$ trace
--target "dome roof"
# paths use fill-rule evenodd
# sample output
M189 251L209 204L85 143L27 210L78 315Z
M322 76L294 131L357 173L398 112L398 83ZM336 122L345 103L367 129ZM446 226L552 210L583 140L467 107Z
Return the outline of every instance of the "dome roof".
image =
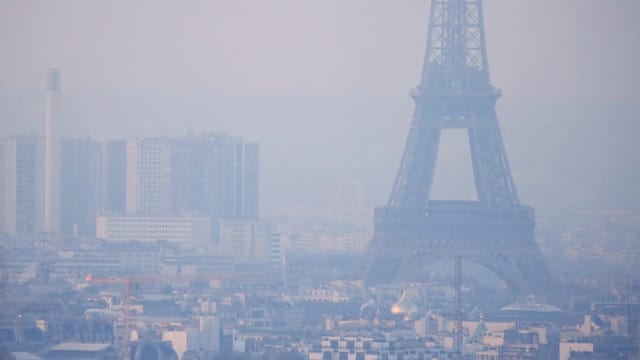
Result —
M391 313L395 315L401 314L406 315L413 314L417 312L418 310L417 306L411 301L406 298L406 292L403 292L400 298L397 302L392 305L391 309Z

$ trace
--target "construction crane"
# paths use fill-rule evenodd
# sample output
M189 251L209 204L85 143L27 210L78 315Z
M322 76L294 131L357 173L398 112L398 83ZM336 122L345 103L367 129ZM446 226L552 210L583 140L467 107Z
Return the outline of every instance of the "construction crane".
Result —
M131 285L132 281L131 276L116 277L110 278L96 278L91 274L85 275L85 280L90 283L107 284L123 284L122 313L122 317L123 319L125 332L123 336L123 346L122 359L129 359L131 335L131 322L132 318L131 307L131 300L130 296L131 292Z
M130 357L132 329L131 328L133 317L131 302L131 285L145 283L171 283L189 281L210 281L214 280L221 281L236 281L240 280L249 281L264 280L264 274L261 276L245 274L221 273L197 273L195 274L167 275L126 275L118 277L101 278L95 277L91 274L86 275L85 279L88 283L105 284L120 284L123 286L122 315L125 332L123 338L123 349L122 358L128 360Z

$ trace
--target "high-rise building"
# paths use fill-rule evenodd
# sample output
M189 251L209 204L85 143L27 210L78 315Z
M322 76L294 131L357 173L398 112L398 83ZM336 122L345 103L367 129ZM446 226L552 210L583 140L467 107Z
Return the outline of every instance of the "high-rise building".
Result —
M174 138L168 140L171 150L171 158L170 162L171 174L171 211L175 213L192 212L206 213L203 209L202 177L206 167L201 157L202 138L193 136Z
M100 203L100 199L102 176L102 149L100 144L87 138L78 139L63 139L62 143L61 164L61 209L60 213L61 223L60 233L65 234L80 234L84 235L95 234L95 223Z
M170 183L170 208L172 213L195 212L209 216L215 220L256 220L258 216L259 180L259 145L239 138L229 137L222 134L209 134L198 136L189 136L165 140L170 149L169 171Z
M235 192L234 207L234 218L249 220L257 219L259 211L258 207L259 203L259 145L256 143L238 141L235 146L234 169L234 188Z
M128 140L126 146L126 212L142 214L170 214L171 188L171 153L169 143L164 139L141 139L139 140Z
M16 221L15 217L16 191L16 150L15 141L11 139L0 139L0 232L12 234L16 233L15 225Z
M44 143L42 137L32 136L17 136L9 138L0 139L0 232L12 234L32 234L44 231Z
M196 136L128 140L108 143L105 147L103 205L100 213L108 217L124 213L149 217L204 216L210 219L213 246L219 239L221 221L255 221L258 217L259 177L259 144L220 134L207 134ZM123 187L125 202L123 210L121 195Z
M103 172L102 177L101 211L105 213L124 213L126 210L126 188L127 148L127 140L115 140L104 143L102 152L103 156L102 163Z
M254 220L258 219L259 193L259 144L252 142L247 142L242 139L213 134L203 138L196 157L202 164L202 178L200 186L202 197L202 211L215 219L236 220Z
M45 229L48 234L58 234L60 227L60 140L61 126L59 116L59 112L60 72L56 69L50 69L47 75L46 96L45 127L45 164L44 213Z

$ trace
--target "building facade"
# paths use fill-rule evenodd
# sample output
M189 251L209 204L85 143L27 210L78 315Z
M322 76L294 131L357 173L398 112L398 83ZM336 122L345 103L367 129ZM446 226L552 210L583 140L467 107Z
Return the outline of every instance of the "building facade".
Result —
M170 165L171 155L170 148L164 139L138 139L136 140L128 140L126 146L126 212L140 214L168 214L170 209L170 178L171 170Z
M127 162L127 141L121 139L107 142L103 144L102 156L102 165L103 171L101 198L101 211L105 213L124 213L126 210L126 190L127 178L126 174Z
M17 136L13 137L0 139L0 232L12 234L33 234L45 231L44 214L44 138L35 136Z
M173 138L130 140L126 141L126 213L162 214L199 213L210 217L214 220L256 220L258 216L259 178L259 144L220 134L208 134ZM109 159L113 160L109 170L116 170L117 146L113 143ZM111 190L116 182L112 181L107 189Z
M135 241L143 243L159 243L163 242L187 249L204 247L211 243L211 220L207 217L190 215L168 216L129 214L122 215L98 216L96 220L96 238L111 242L128 242Z
M60 212L61 224L60 230L62 234L87 235L95 235L95 222L100 204L100 197L102 185L102 148L100 144L88 138L62 139L61 168L61 193L60 200L61 208Z

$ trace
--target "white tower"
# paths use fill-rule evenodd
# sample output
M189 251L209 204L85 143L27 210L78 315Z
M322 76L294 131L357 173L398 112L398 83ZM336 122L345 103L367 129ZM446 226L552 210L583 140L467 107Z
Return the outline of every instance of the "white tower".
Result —
M57 69L50 69L47 74L46 95L45 135L45 230L49 235L58 234L60 225L60 164L61 146L59 116L59 106L60 74Z

